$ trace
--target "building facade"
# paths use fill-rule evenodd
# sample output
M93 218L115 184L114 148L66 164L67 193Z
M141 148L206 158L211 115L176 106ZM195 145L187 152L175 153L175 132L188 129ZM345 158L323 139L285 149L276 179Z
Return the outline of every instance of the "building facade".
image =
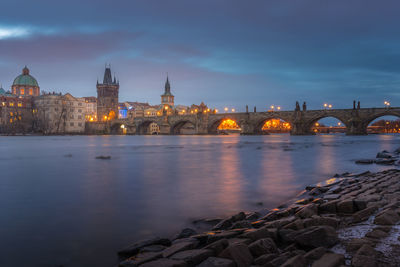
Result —
M64 95L60 94L53 93L49 94L45 94L34 98L33 117L35 126L35 130L44 134L80 134L85 132L85 126L86 104L84 99L74 97L68 93Z
M106 67L102 84L97 82L96 88L97 86L97 121L108 121L113 120L118 118L119 111L118 109L119 101L118 103L119 89L119 82L117 82L115 76L113 80L112 78L111 71L110 67Z
M97 121L97 98L95 97L83 97L81 98L85 103L85 111L86 109L85 115L86 113L85 117L86 121Z
M17 76L14 80L12 87L12 93L17 96L27 97L28 96L39 96L40 94L40 88L37 81L34 77L30 75L30 73L29 69L25 66L23 70L21 75Z

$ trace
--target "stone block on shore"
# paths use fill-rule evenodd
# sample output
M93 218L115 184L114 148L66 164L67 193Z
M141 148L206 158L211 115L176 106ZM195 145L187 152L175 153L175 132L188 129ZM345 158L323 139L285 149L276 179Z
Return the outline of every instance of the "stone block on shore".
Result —
M337 243L338 239L337 234L334 228L329 226L316 226L305 229L295 237L296 243L303 247L314 248L321 247L330 247Z
M340 254L330 253L325 253L320 259L314 262L311 266L314 267L338 267L345 263L345 258L344 256Z
M236 263L237 267L245 267L250 266L253 261L253 258L247 246L238 242L227 247L219 256L220 257L230 259L234 261Z
M118 255L122 257L129 257L134 255L138 253L141 248L152 245L158 245L169 246L171 245L171 241L169 239L156 237L149 239L140 241L133 244L119 251L118 250Z
M300 255L297 255L289 259L280 266L283 267L303 267L307 266L307 265L306 261L304 257Z
M213 256L213 252L211 250L203 249L196 249L192 250L187 250L179 252L171 256L170 258L174 260L182 261L186 262L189 266L194 266L200 263L209 257Z
M236 265L232 260L224 258L212 257L210 257L197 266L198 267L235 267Z
M270 238L265 238L256 241L250 244L248 247L252 255L256 258L264 254L278 253L277 252L277 247L274 241Z
M141 265L139 266L144 267L186 267L188 266L186 262L179 260L175 260L164 258L162 258L157 260L148 262Z
M174 244L171 246L167 248L162 252L162 256L165 258L169 257L174 254L181 251L186 250L192 249L196 247L199 242L197 241L195 242L182 242Z
M397 223L400 219L400 216L394 211L390 209L387 210L377 215L374 221L375 224L382 225L393 225Z

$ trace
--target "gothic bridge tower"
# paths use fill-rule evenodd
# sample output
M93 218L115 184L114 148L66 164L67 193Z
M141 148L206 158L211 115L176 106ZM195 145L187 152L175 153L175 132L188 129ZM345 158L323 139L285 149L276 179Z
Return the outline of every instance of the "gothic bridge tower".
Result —
M164 94L161 95L161 106L163 110L163 114L172 114L174 109L174 96L172 95L169 80L167 75L167 79L165 83L165 89Z
M98 121L108 121L113 120L118 118L118 109L119 81L116 81L116 78L112 79L111 71L110 66L106 66L103 81L103 83L99 83L97 80L97 115Z

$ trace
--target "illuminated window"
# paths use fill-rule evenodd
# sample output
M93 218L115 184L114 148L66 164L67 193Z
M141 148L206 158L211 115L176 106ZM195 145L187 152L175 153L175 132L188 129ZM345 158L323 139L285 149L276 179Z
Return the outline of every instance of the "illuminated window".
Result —
M14 106L14 102L9 102L9 106L13 107Z
M21 120L22 119L21 116L18 116L18 119Z
M2 102L2 106L5 106L7 104L4 102Z
M24 88L21 88L20 90L20 94L23 95L24 95Z
M17 105L19 106L17 107L22 107L22 103L20 102L19 101Z
M10 117L10 123L14 122L13 121L12 117L11 119Z
M29 90L29 95L33 95L33 89L31 87Z
M13 116L13 112L10 112L10 116Z

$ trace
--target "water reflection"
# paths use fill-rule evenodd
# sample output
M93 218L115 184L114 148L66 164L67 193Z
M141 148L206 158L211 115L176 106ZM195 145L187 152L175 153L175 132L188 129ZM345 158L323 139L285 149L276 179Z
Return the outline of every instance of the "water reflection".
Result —
M13 266L21 254L30 261L19 262L19 266L113 266L116 262L115 251L135 240L152 235L172 235L183 227L188 226L191 220L199 218L225 215L242 210L256 210L262 208L255 203L263 201L265 207L276 207L306 185L331 177L335 173L347 172L375 171L392 167L374 165L364 166L354 164L355 159L369 157L374 158L377 152L383 149L393 151L399 144L399 136L365 136L357 137L335 136L313 136L295 137L287 135L247 136L225 136L130 136L14 137L0 137L0 167L2 171L0 182L0 209L3 215L0 219L0 266ZM100 155L111 155L111 160L98 160L94 158Z

